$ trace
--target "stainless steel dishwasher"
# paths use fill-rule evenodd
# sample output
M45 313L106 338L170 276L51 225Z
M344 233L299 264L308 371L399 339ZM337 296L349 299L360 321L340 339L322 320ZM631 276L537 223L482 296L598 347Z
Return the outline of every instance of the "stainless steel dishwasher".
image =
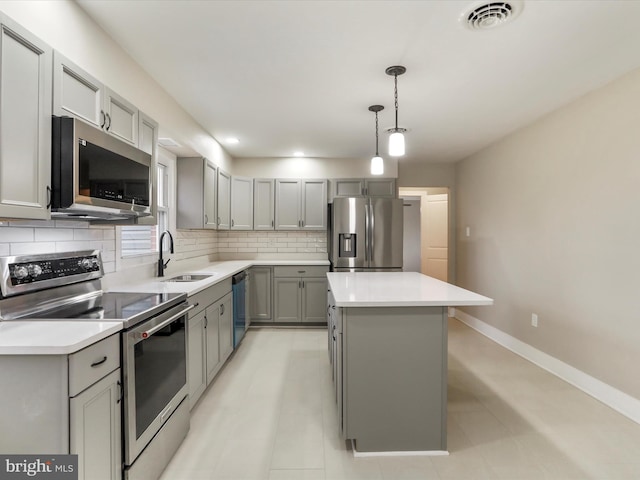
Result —
M233 307L233 321L234 325L233 332L233 339L234 351L241 341L247 328L247 316L248 310L247 305L248 297L247 293L248 279L248 271L242 271L232 277Z

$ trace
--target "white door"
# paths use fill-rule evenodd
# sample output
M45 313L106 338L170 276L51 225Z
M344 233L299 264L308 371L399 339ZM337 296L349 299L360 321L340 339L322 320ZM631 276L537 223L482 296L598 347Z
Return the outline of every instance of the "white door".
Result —
M425 246L423 258L423 273L446 282L448 278L448 194L438 194L436 195L427 195L427 199L424 207L426 211L425 216L427 224L425 239Z

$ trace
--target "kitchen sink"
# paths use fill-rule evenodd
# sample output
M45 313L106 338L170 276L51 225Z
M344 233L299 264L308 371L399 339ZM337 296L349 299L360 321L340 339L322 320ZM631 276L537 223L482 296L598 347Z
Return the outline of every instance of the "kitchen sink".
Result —
M163 282L193 282L203 280L209 278L213 276L212 274L185 274L169 278Z

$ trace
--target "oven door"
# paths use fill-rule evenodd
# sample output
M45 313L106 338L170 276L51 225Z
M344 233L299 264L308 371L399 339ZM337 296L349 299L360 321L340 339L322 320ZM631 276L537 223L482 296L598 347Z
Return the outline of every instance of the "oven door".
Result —
M187 353L186 332L187 312L194 307L185 302L141 323L123 333L124 417L125 465L130 466L155 435L188 393L187 380Z

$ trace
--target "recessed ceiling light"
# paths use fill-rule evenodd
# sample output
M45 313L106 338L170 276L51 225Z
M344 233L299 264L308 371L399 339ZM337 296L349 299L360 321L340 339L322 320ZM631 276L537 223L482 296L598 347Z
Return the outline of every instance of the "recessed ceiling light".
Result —
M304 155L305 155L303 151L296 151L292 154L296 157L304 157Z
M239 139L235 137L229 137L224 141L228 144L237 144L239 143Z

